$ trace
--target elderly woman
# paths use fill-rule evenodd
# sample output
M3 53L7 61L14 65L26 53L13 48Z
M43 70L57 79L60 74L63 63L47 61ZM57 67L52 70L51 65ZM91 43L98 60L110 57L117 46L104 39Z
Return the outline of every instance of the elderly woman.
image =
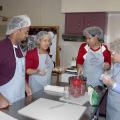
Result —
M77 58L77 67L79 72L84 75L87 79L87 85L90 85L94 87L98 86L102 86L103 85L101 81L98 81L102 73L103 75L104 70L106 70L110 69L111 61L111 56L109 51L106 45L102 44L101 41L102 39L103 41L103 30L101 28L97 27L87 27L83 32L83 34L86 38L86 43L81 44L81 46L80 46Z
M28 87L28 88L30 87L32 91L32 93L36 92L43 89L44 86L50 84L51 82L51 73L54 66L52 61L47 51L50 45L51 41L51 37L49 33L45 31L40 31L36 36L36 40L37 48L35 48L27 52L26 57L26 69L27 77L26 75L29 84ZM27 95L31 95L30 89L29 88L27 92L26 90Z
M104 74L103 77L103 83L107 85L109 89L108 88L109 92L108 90L107 105L107 109L106 120L119 120L120 118L120 39L118 40L117 40L113 42L110 44L110 48L113 53L111 57L112 57L113 65L111 70L111 74L110 75L106 74L108 75Z

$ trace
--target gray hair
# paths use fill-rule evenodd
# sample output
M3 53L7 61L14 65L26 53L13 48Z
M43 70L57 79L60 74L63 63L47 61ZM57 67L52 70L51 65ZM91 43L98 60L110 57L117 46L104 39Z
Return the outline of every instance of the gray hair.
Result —
M111 42L110 43L109 45L110 49L111 52L120 53L120 39L117 39Z
M7 28L6 35L10 35L11 34L17 30L25 27L29 27L31 24L30 18L26 15L18 15L20 16L15 16L12 18L10 20L7 26Z
M36 45L40 44L39 43L39 41L40 41L46 36L50 37L48 38L51 39L51 38L50 34L46 31L41 31L37 33L36 38Z
M85 37L88 32L92 37L93 35L93 37L97 35L97 36L99 40L103 40L104 36L103 31L100 27L96 26L92 26L94 27L88 27L83 30L83 34Z

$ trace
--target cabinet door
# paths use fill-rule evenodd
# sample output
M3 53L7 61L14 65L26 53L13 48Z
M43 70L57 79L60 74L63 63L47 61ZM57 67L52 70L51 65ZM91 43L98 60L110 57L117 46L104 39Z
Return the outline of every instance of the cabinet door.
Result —
M102 31L105 31L107 22L107 14L102 12L97 13L97 12L93 13L85 13L84 16L84 28L91 26L98 26L104 30Z
M90 26L98 26L100 27L105 31L106 26L107 22L107 14L104 12L92 12L88 13L66 13L65 18L65 34L71 34L82 35L83 30L87 27Z
M79 13L66 13L65 20L65 34L78 34L76 35L82 34L83 26L84 26L84 22L83 15L85 14Z

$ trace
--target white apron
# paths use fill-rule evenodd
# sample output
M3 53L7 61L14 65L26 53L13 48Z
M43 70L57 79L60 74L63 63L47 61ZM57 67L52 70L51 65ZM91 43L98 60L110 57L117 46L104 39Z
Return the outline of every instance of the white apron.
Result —
M102 75L104 71L103 70L104 59L102 51L102 47L97 51L96 52L92 51L89 47L87 53L83 66L84 70L83 69L83 74L87 79L87 85L92 85L94 87L100 85L102 86L102 82L99 80L101 75Z
M4 85L0 86L0 93L11 103L15 102L25 97L25 62L24 57L20 58L19 59L16 55L15 49L13 46L14 50L14 54L16 59L16 66L15 73L13 77L9 82Z
M43 90L44 86L47 86L45 85L51 84L51 76L52 70L54 66L52 61L48 54L39 54L39 65L37 69L44 70L42 69L47 69L47 73L43 76L35 74L29 76L29 84L32 91L32 93L36 92L40 90Z
M107 109L106 120L120 120L120 93L118 93L114 91L111 89L109 89L107 100ZM114 63L113 69L111 73L112 73L112 79L116 81L118 83L120 83L120 64L116 63L115 65Z

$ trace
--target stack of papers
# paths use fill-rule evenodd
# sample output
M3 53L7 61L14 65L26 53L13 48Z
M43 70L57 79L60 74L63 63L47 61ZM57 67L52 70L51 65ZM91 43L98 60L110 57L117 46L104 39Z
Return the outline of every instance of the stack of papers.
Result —
M16 120L18 119L11 117L13 116L10 116L5 113L0 111L0 120Z
M63 97L59 98L60 101L66 102L79 105L83 105L90 100L88 93L86 92L84 96L80 96L79 98L70 97L66 99Z
M64 93L64 87L58 86L57 86L48 85L44 87L44 90L45 92L54 94L54 93L59 95L63 95Z
M36 101L18 111L19 114L26 116L30 118L36 119L39 120L79 120L81 116L82 116L86 109L86 107L81 106L73 104L69 104L56 101L48 99L42 98L41 98Z

